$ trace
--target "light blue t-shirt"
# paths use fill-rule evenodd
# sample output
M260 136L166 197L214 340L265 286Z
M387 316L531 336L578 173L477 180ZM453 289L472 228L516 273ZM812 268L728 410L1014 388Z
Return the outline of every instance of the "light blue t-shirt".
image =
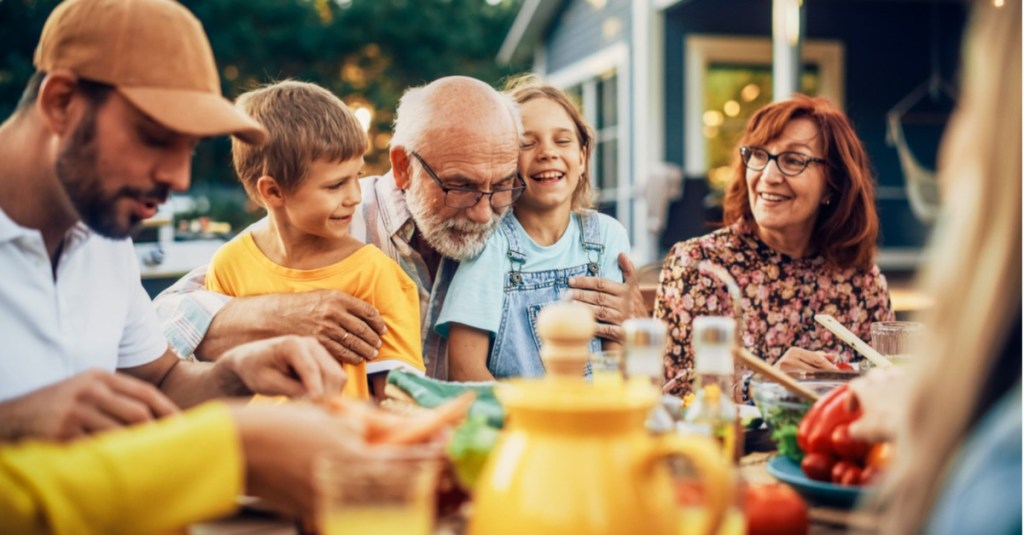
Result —
M503 306L505 277L512 265L507 255L510 243L499 227L490 236L483 250L476 258L461 262L450 286L435 328L440 335L447 336L449 323L456 322L490 332L494 337L499 329ZM580 220L576 213L571 214L570 224L561 238L550 246L539 246L524 230L513 214L508 215L520 237L520 246L527 257L522 272L530 272L569 268L591 262L582 246ZM619 254L630 250L629 240L625 229L618 221L604 214L595 213L598 222L600 242L606 248L600 259L602 277L618 282L624 280L617 259Z

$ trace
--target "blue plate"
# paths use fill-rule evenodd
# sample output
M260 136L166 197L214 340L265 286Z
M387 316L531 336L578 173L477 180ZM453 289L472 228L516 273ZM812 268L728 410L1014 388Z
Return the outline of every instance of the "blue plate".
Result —
M809 479L802 471L799 465L790 459L782 455L777 455L768 461L767 470L772 476L794 488L799 493L808 500L817 504L846 508L853 507L862 494L869 493L873 489L860 487L842 486Z

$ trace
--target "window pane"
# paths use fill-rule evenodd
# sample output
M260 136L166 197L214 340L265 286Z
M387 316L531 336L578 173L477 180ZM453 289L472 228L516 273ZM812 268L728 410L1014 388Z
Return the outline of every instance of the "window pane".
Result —
M596 190L611 190L616 188L618 184L618 141L614 139L597 142L595 160L597 164L597 171L593 184Z
M706 140L709 184L713 190L722 192L732 177L732 164L737 156L737 144L753 112L772 101L772 74L770 65L711 64L705 79L705 96L703 122L703 134ZM817 65L805 65L801 78L801 91L810 95L817 95L820 84L820 74Z
M595 127L598 131L608 127L618 125L617 100L618 102L617 89L617 75L612 72L598 79L597 84L597 119Z

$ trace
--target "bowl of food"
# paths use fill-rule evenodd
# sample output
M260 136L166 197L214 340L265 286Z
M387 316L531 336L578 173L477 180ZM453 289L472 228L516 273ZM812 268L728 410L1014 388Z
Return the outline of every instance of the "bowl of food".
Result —
M770 431L772 439L778 451L799 464L804 454L797 445L797 429L801 420L813 404L798 397L779 384L756 376L751 382L751 391L755 404L759 410L763 419ZM802 385L814 392L823 395L848 381L839 378L825 379L814 378L799 381Z

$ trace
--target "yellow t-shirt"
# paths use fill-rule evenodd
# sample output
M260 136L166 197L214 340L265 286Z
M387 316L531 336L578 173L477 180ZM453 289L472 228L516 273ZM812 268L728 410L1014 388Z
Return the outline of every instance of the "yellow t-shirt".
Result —
M417 287L400 266L373 245L365 245L346 258L330 266L311 270L301 270L286 268L271 261L257 246L251 233L245 233L221 247L214 256L206 277L206 288L223 294L240 297L273 293L287 293L326 289L339 290L367 302L378 310L388 330L381 338L382 344L376 361L399 361L424 372L420 326L420 312ZM355 365L343 364L348 378L343 394L364 399L370 397L365 364Z
M35 441L0 445L0 533L37 534L108 533L160 533L227 514L236 507L235 498L243 489L243 462L238 433L226 405L214 402L150 424L134 426L63 444Z

